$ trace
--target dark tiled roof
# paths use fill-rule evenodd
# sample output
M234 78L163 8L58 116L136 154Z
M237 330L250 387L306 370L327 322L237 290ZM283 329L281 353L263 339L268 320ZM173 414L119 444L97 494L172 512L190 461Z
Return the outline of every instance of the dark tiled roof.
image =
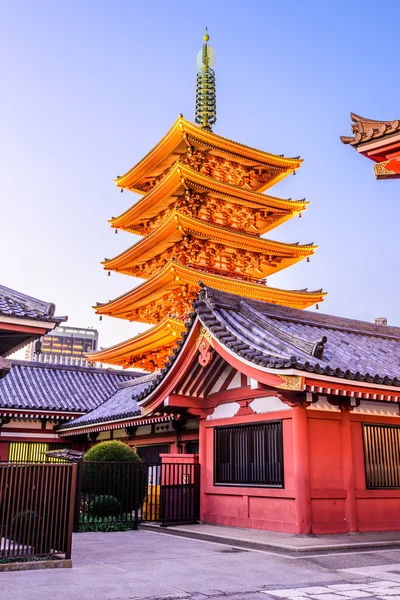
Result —
M361 117L353 113L349 113L353 122L351 126L354 137L348 136L341 136L342 143L354 146L376 139L386 137L399 132L400 130L400 120L386 121L378 121Z
M63 424L62 429L98 423L110 420L123 419L128 417L132 417L142 414L138 405L137 398L148 389L151 384L156 377L156 374L152 374L143 376L129 382L123 383L117 391L101 405L90 412L69 423Z
M125 418L139 414L137 403L146 398L163 380L177 358L197 315L203 324L221 343L240 357L262 366L282 369L287 368L378 384L400 386L400 328L388 326L295 309L247 299L203 286L187 324L187 328L164 367L158 372L129 383L129 394L117 392L99 408L80 418L62 426L62 429Z
M400 386L400 328L294 309L258 301L244 300L237 296L203 287L199 298L195 303L195 309L202 322L221 343L240 356L259 365L271 368L295 368L300 370L372 383Z
M67 320L67 317L58 317L54 315L55 311L55 305L26 295L1 285L0 286L0 315L16 318L28 319L53 323L59 323Z
M58 365L49 365L36 362L18 361L12 361L12 367L7 376L0 381L0 409L9 408L32 410L66 411L87 412L100 405L124 383L138 376L139 372Z

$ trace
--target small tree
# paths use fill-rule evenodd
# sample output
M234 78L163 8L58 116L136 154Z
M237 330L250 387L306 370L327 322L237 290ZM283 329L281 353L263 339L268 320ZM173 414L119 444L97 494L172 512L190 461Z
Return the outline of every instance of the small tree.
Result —
M139 456L128 445L118 441L105 441L94 446L85 454L82 475L82 492L93 500L95 496L110 497L116 498L121 504L123 511L128 513L132 511L137 501L141 502L143 495L143 475L140 468L132 468L128 463L141 462Z

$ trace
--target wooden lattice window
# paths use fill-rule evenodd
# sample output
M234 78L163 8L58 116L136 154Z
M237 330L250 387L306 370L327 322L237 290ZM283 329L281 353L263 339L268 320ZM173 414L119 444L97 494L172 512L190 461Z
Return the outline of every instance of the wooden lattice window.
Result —
M272 487L282 488L284 485L282 421L270 421L262 423L215 428L214 439L214 484L222 485Z
M365 464L366 488L371 489L400 488L400 426L388 425L381 425L363 424L363 433Z
M67 448L71 448L72 444L60 443L32 442L11 442L9 446L8 462L29 463L56 462L64 462L62 460L46 456L46 452L50 450L57 450Z

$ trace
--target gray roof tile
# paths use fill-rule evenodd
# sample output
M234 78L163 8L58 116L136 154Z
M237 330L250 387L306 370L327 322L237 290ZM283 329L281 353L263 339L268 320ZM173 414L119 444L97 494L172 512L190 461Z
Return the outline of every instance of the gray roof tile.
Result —
M14 318L18 318L34 320L55 323L59 323L67 320L67 317L58 317L54 315L56 306L52 303L48 303L32 297L4 286L0 285L0 315Z
M303 370L370 382L374 381L386 385L400 385L400 328L300 310L242 298L234 295L203 287L200 297L195 303L195 310L206 327L226 346L243 358L252 353L250 360L263 366L285 368L293 367ZM232 340L224 342L228 335L233 336Z
M80 417L73 421L73 427L91 424L134 416L141 414L136 398L143 393L156 376L155 374L150 374L125 383L121 383L119 389L109 398L104 403L87 414ZM69 424L64 424L62 428L68 427Z
M202 285L202 290L198 299L194 304L194 312L190 316L185 333L162 369L153 375L130 382L130 394L117 392L100 407L74 421L62 426L63 429L137 415L137 403L145 399L164 378L178 356L197 315L205 326L220 342L241 357L260 365L272 368L291 368L354 380L387 385L400 386L400 328L382 325L280 306L259 301L244 299L238 296L215 290Z
M139 372L60 365L45 364L36 362L18 361L12 361L12 367L7 376L0 380L0 410L5 408L76 412L80 413L90 411L104 402L119 389L121 385L141 375Z

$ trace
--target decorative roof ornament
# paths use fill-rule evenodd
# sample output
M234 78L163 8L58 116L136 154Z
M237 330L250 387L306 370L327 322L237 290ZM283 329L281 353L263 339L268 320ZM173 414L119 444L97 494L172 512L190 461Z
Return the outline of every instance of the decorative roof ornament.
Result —
M203 46L197 56L197 74L196 99L195 122L203 129L210 132L216 121L216 96L215 75L214 71L211 67L215 65L215 52L213 48L208 45L209 37L207 27L206 32L203 38L204 42Z

